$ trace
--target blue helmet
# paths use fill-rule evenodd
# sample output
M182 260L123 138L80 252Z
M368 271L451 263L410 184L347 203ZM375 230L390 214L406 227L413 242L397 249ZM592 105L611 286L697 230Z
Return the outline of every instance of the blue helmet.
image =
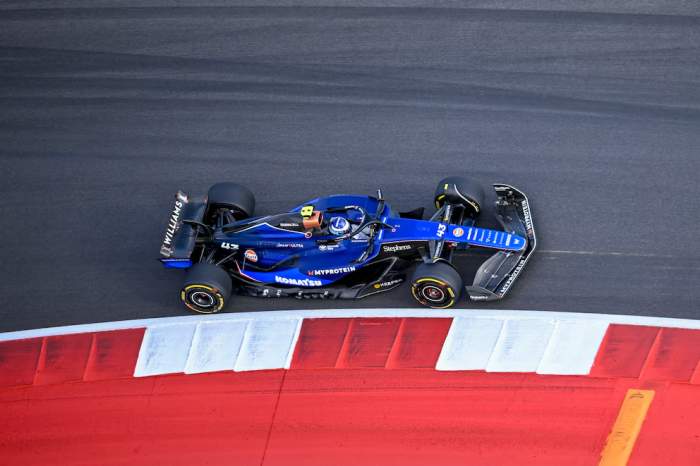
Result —
M331 218L329 222L329 232L334 235L342 235L348 233L350 229L350 222L344 217L337 216Z

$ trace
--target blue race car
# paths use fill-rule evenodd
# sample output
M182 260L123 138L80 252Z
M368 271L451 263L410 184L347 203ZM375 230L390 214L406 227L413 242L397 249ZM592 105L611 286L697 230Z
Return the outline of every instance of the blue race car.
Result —
M434 308L449 308L457 302L464 289L472 301L488 301L502 298L519 275L535 248L536 239L528 200L524 193L509 185L495 184L497 218L504 230L487 229L477 226L476 221L482 210L484 190L475 180L449 176L439 182L435 194L436 212L427 220L423 220L424 208L408 212L395 212L385 201L379 189L377 196L334 195L312 199L284 213L260 217L254 217L255 199L250 190L236 183L220 183L212 186L204 199L192 198L178 191L161 248L161 262L168 268L187 269L180 299L190 310L200 313L214 313L222 310L233 292L250 296L336 299L341 298L361 298L393 289L406 280L409 268L417 264L411 278L411 293L420 304ZM461 276L452 265L453 256L475 247L491 249L495 251L478 269L472 285L465 287Z

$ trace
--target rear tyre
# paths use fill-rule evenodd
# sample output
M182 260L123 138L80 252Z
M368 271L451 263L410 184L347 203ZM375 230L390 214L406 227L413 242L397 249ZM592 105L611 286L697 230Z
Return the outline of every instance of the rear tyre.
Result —
M411 290L414 298L423 305L431 308L444 309L453 306L458 300L461 294L463 287L463 281L461 277L451 264L444 262L438 262L434 263L420 263L413 274Z
M216 313L222 310L231 294L232 290L232 282L230 277L227 272L220 267L212 264L202 263L196 263L187 272L184 285L181 291L181 300L189 310L199 313L206 314Z
M226 209L230 210L236 221L250 217L254 214L255 204L255 198L252 192L244 186L230 182L224 182L213 185L209 190L207 198L208 206L210 214L214 213L219 209Z
M485 196L483 187L476 180L460 177L448 177L441 180L438 184L435 193L435 204L438 209L447 202L454 205L462 205L470 216L475 217L479 215L481 211Z

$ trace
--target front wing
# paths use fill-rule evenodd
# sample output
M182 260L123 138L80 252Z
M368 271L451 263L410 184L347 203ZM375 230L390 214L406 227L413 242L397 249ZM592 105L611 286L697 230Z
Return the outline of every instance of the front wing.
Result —
M486 260L478 269L472 285L465 287L470 299L474 301L491 301L503 298L522 271L536 247L536 237L529 204L527 197L523 192L512 186L503 184L493 184L494 188L497 194L497 218L505 231L519 235L527 239L527 247L520 251L499 251Z

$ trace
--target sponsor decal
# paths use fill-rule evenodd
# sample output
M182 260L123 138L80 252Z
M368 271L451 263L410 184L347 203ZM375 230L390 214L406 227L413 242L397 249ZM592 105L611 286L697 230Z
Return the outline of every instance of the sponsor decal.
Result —
M224 242L222 243L221 244L221 248L224 249L230 250L234 250L234 251L239 249L239 245L237 244L225 242Z
M277 243L276 242L275 247L280 248L302 248L305 246L301 243Z
M470 299L474 301L486 301L488 298L488 296L480 295L470 295Z
M322 282L320 280L308 279L299 279L289 278L278 276L274 277L275 282L288 285L306 286L309 287L315 286L317 287L322 286Z
M183 209L184 203L179 197L176 200L175 205L173 211L170 216L165 235L163 246L168 247L172 246L173 236L177 230L179 219Z
M509 277L506 281L502 286L500 290L500 293L504 294L508 291L512 284L518 276L525 265L526 261L526 258L521 258L518 264L515 268L511 273Z
M312 234L312 232L310 231L308 231L304 233L305 238L311 238Z
M383 245L381 249L385 252L390 252L407 251L413 249L413 246L410 244L395 244L391 245Z
M390 287L401 283L402 281L403 283L403 279L396 279L388 281L384 282L376 283L372 286L376 289L378 289Z
M453 230L453 235L456 237L462 237L464 234L464 229L460 227L455 227Z
M330 269L321 269L311 270L307 271L307 274L312 276L335 275L352 272L356 270L355 266L350 266L346 267L341 267Z
M530 210L529 207L528 202L524 200L523 202L522 200L522 209L524 217L525 223L526 228L529 236L531 237L533 234L533 228Z
M340 247L340 245L338 244L331 244L327 245L323 244L324 245L319 245L319 250L322 251L332 251Z
M280 227L287 228L296 228L300 227L300 225L299 223L287 222L283 222L279 224Z
M253 263L258 262L258 256L254 250L250 249L249 249L245 251L244 255L245 259Z

